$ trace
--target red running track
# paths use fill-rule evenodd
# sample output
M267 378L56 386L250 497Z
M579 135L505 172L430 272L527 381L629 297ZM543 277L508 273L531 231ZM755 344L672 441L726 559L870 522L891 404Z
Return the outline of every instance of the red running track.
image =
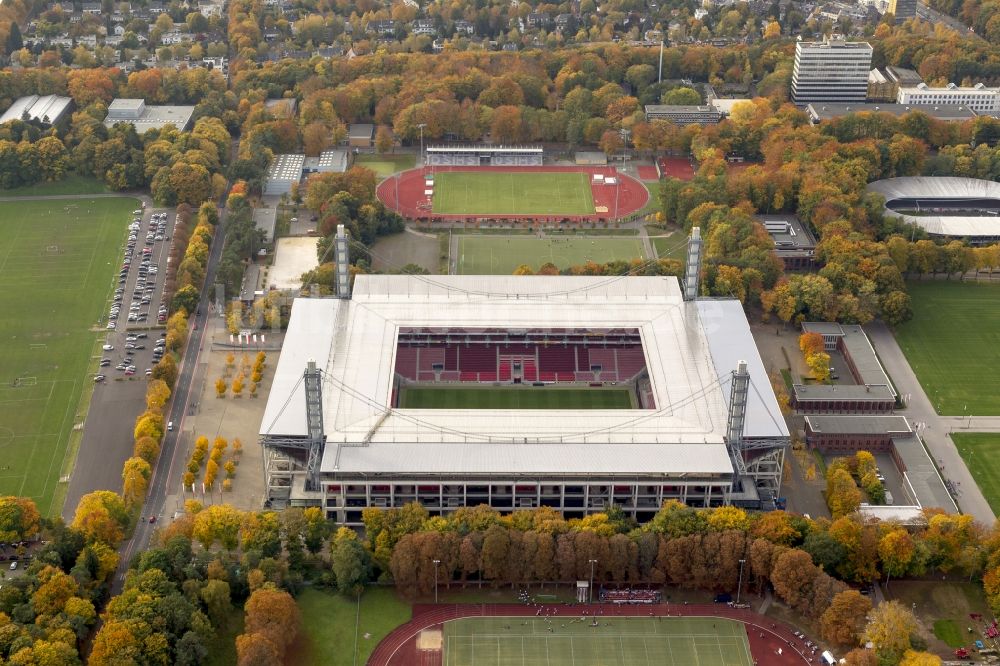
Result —
M790 627L753 612L732 608L722 604L685 605L677 604L634 605L595 604L591 606L561 605L543 606L543 613L553 616L579 617L584 609L592 615L595 611L607 616L683 616L727 618L743 622L747 632L751 653L759 666L801 666L812 663L820 663L819 656L810 654L805 647L802 640L794 636ZM422 631L459 618L491 616L535 617L539 606L519 604L475 604L449 605L417 604L413 606L413 618L390 633L378 645L367 662L369 666L442 666L442 652L417 651L416 639Z
M533 220L556 222L564 220L581 221L621 219L641 210L649 201L649 192L641 182L610 167L543 166L491 167L436 166L417 168L397 174L381 182L377 188L377 196L389 208L410 219L453 221L476 220ZM490 215L445 215L433 213L427 203L424 174L454 172L580 172L619 177L618 185L607 185L590 180L595 207L606 206L609 212L587 215L510 215L506 214Z

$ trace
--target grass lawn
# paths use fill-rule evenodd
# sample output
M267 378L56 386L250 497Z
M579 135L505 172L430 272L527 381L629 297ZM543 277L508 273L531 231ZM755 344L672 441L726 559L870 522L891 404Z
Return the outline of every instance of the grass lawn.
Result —
M630 391L626 389L570 389L530 387L520 388L405 388L401 394L400 401L401 408L440 409L632 409L633 405Z
M1000 514L1000 433L967 433L953 432L951 436L959 452L980 489L995 513Z
M356 601L330 591L308 588L298 596L297 601L303 620L303 629L307 644L299 663L303 665L322 664L326 666L350 666L365 664L372 651L384 637L396 627L408 621L411 616L410 605L397 598L394 588L382 588L374 587L368 589L361 598L360 618L358 618Z
M665 235L651 236L650 239L659 258L669 258L683 261L686 259L687 245L687 236L681 231L677 231Z
M461 619L444 624L444 666L504 666L512 664L546 664L550 666L688 666L694 664L702 666L749 666L754 663L750 653L746 632L741 623L717 618L615 618L613 622L601 622L599 627L590 627L590 620L546 623L543 619L490 617Z
M588 215L595 212L589 174L581 172L442 172L434 175L433 212L438 214L495 215L513 214Z
M461 274L480 275L500 274L509 276L519 265L526 264L536 271L541 265L549 262L561 269L588 262L604 263L616 260L646 259L639 237L617 236L548 236L541 238L535 236L463 235L458 238L458 253L457 272Z
M1000 285L934 281L908 283L914 315L911 321L897 328L896 335L900 345L929 398L942 415L1000 415L1000 375L996 372L1000 364Z
M0 454L5 469L0 473L0 493L34 498L42 515L55 515L62 509L51 502L74 423L81 422L87 412L80 399L97 366L104 329L92 329L105 314L126 228L137 202L134 198L118 198L47 201L0 202L0 309L4 314L0 322Z
M398 172L414 168L416 161L416 156L413 154L389 154L385 155L371 154L357 154L354 161L356 165L363 166L373 171L380 177L384 178L392 175Z
M934 635L949 646L955 648L964 646L964 640L960 630L953 620L947 619L945 620L939 620L934 622L933 627Z
M108 190L104 183L93 178L73 174L59 181L43 183L5 190L0 189L0 197L56 195L68 195L102 193L107 193Z

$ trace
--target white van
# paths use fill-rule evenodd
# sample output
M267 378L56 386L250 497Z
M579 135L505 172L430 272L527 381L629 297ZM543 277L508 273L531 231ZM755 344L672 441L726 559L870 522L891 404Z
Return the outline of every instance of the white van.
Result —
M167 425L167 428L168 432L172 432L173 430L173 422L171 421L169 421Z
M821 657L822 663L828 666L832 666L838 662L836 660L830 651L825 651L821 653Z

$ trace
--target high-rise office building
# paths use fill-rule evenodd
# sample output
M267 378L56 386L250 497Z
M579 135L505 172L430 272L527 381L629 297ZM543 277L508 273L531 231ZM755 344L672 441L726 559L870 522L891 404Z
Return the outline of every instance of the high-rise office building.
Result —
M867 42L848 42L841 39L829 38L821 42L797 42L792 81L792 101L803 105L815 102L863 102L866 98L873 49Z
M899 24L916 17L917 7L917 0L889 0L888 12L894 14L896 23Z

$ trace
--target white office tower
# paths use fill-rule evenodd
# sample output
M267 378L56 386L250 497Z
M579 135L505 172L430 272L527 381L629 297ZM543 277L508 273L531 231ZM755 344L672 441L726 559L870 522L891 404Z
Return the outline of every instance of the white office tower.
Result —
M864 102L866 98L869 72L871 68L872 48L867 42L848 42L841 39L829 38L821 42L797 42L792 82L792 101L802 105L817 102Z

